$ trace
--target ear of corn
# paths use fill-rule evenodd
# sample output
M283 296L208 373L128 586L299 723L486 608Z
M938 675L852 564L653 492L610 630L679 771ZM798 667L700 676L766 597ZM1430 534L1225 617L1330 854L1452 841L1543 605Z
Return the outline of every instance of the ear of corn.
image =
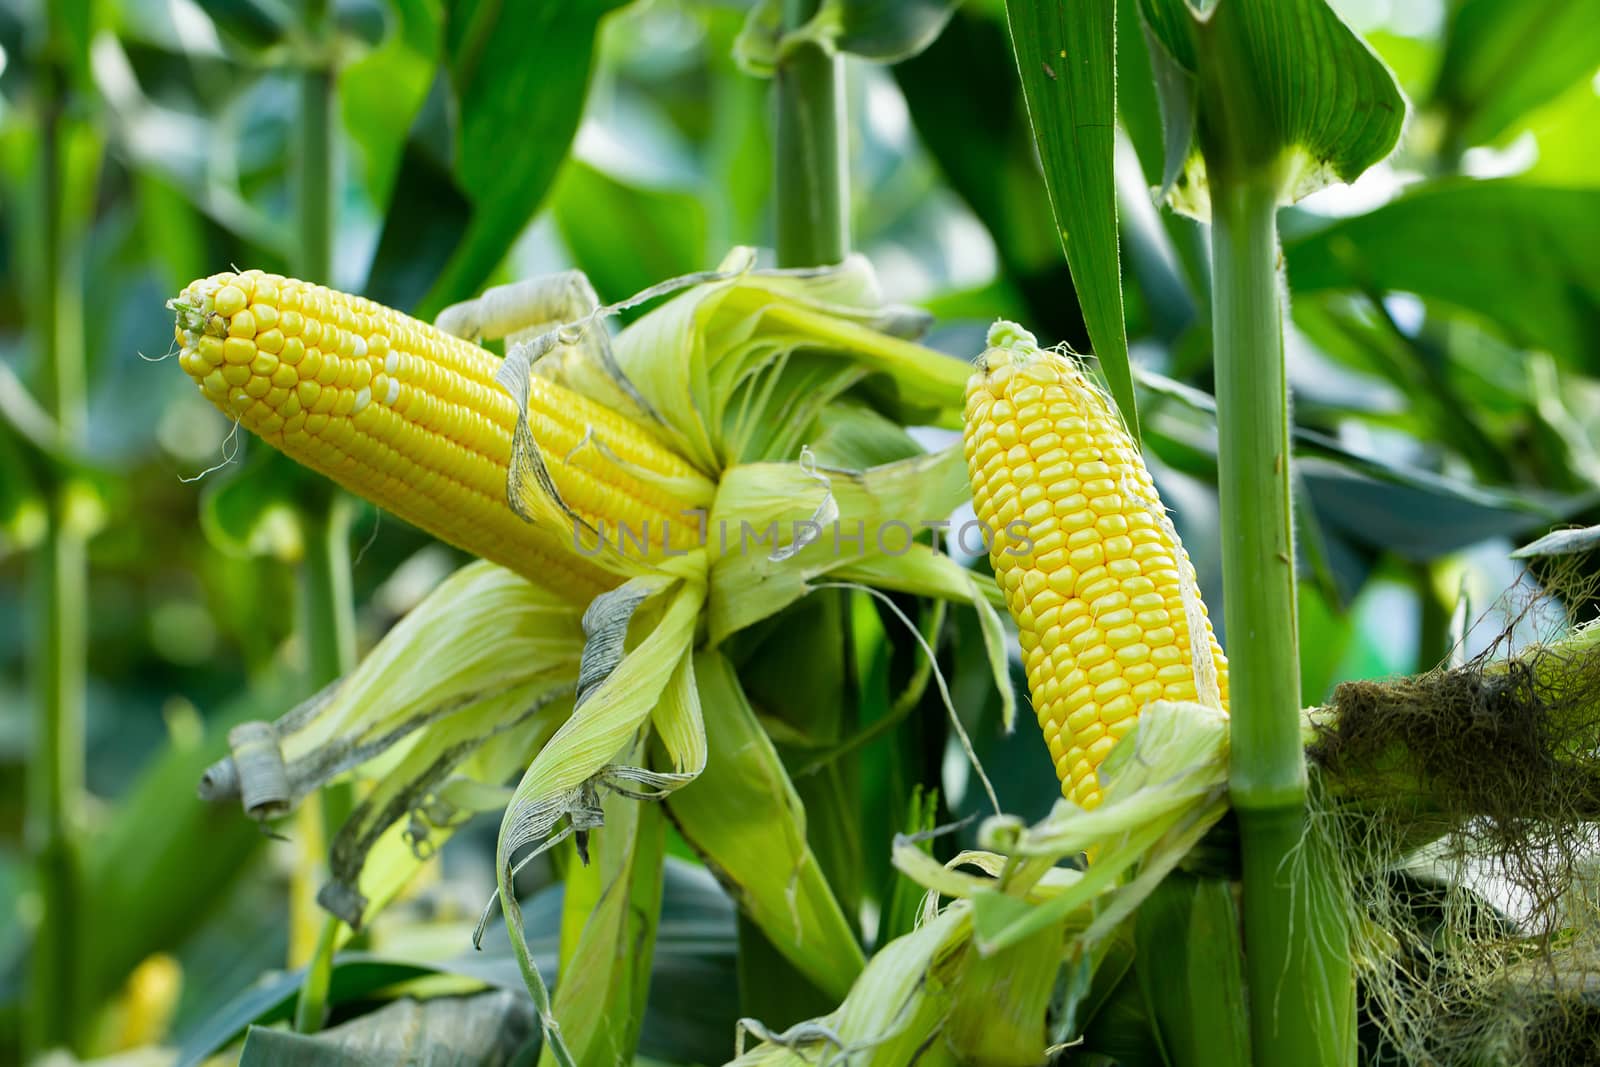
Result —
M501 360L483 348L363 298L257 271L225 273L193 282L175 302L180 364L214 405L277 449L446 541L583 599L618 583L615 576L575 551L575 531L526 522L507 505L507 478L519 408L493 378ZM705 482L691 465L632 420L537 376L531 381L527 416L561 502L575 516L641 556L689 548L697 537L697 521L683 513L706 504L697 494L676 495L671 487Z
M1038 348L1021 328L999 324L966 392L965 444L977 516L987 530L995 573L1016 622L1034 707L1065 796L1090 809L1102 798L1097 769L1151 700L1226 702L1228 669L1194 586L1194 571L1160 502L1149 473L1113 407L1072 360Z

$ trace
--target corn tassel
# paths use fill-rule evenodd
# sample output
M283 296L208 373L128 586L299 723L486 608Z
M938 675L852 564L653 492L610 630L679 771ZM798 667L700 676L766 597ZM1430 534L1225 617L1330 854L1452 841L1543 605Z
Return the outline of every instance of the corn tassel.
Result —
M1226 702L1228 668L1194 586L1194 571L1167 516L1145 465L1116 412L1071 359L1038 349L1030 335L1008 324L998 324L966 392L965 444L977 516L986 530L994 570L1016 623L1034 707L1065 796L1090 809L1102 798L1097 770L1117 742L1133 728L1143 707L1153 700ZM1191 620L1204 629L1202 641L1191 642Z
M439 538L562 592L586 599L618 583L617 577L576 551L577 532L528 522L508 507L506 490L518 404L494 379L500 359L487 350L369 300L259 271L224 273L192 283L174 303L180 364L214 405L283 453ZM536 375L530 383L527 416L561 503L578 519L619 539L619 527L642 535L647 555L688 548L696 536L696 521L684 514L705 502L682 497L671 487L705 481L693 467L638 424L609 409Z

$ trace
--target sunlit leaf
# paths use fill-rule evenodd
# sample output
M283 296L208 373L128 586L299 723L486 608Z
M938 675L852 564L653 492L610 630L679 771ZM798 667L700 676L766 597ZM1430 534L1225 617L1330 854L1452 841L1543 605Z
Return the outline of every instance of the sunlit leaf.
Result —
M439 12L430 0L390 0L396 25L381 46L343 66L339 75L338 98L346 130L362 154L362 174L376 203L388 203L409 129L433 82L441 29Z
M472 294L488 278L543 200L575 134L585 100L600 18L620 5L620 0L578 0L563 4L500 3L489 0L468 0L453 6L444 30L450 105L424 111L410 137L367 288L373 295L429 318L442 307ZM428 239L414 237L419 222L438 209L440 196L455 206L446 225L428 224ZM448 160L448 182L441 181L440 162ZM440 152L440 133L448 138L448 151Z
M1495 322L1514 343L1547 349L1569 365L1595 373L1600 367L1594 339L1600 327L1600 260L1593 252L1600 244L1600 190L1543 188L1512 181L1455 181L1430 183L1370 213L1340 221L1285 245L1290 282L1297 293L1350 288L1409 292L1455 305L1465 313Z
M619 300L665 279L702 269L708 260L706 207L698 197L687 191L646 188L618 179L576 158L566 164L550 193L550 209L578 267L586 272L603 300Z
M1184 114L1183 95L1192 94L1195 139L1211 166L1225 165L1238 176L1251 172L1281 172L1283 196L1291 201L1336 181L1350 181L1392 151L1404 124L1406 104L1392 75L1376 55L1323 0L1217 0L1201 15L1188 0L1139 0L1154 46L1165 55L1155 61L1169 133L1168 172L1174 172L1173 152L1182 150L1171 125ZM1191 209L1204 215L1206 205L1199 172L1191 165L1179 191Z
M1438 74L1432 90L1431 106L1442 113L1446 124L1445 146L1448 151L1491 142L1532 109L1554 98L1573 83L1591 78L1600 64L1600 0L1465 0L1453 6Z

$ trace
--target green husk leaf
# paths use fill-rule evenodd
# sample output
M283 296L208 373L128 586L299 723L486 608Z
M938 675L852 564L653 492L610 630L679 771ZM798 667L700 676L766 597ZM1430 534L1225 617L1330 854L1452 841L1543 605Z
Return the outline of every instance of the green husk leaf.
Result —
M1590 526L1585 528L1556 530L1512 552L1511 557L1516 559L1563 556L1590 552L1600 547L1600 526Z
M940 1032L949 1011L954 981L970 949L971 910L959 902L910 934L902 936L877 952L836 1011L775 1035L751 1019L741 1022L741 1053L728 1067L798 1067L834 1056L865 1067L902 1067L906 1064L953 1065L959 1062ZM748 1051L742 1050L744 1032L756 1035L763 1043Z
M615 793L603 800L605 826L594 833L589 864L573 866L567 873L564 903L561 979L554 1001L554 1013L578 1063L623 1063L632 1058L644 1016L657 925L660 917L665 839L663 813L657 804L641 804ZM582 931L570 945L565 932L575 928ZM547 1052L540 1063L551 1063L555 1057Z
M360 764L372 760L419 729L542 678L567 673L575 677L583 643L577 606L496 565L480 561L455 572L394 627L353 672L272 723L246 723L229 735L234 754L210 768L200 784L203 798L244 795L249 813L265 818L283 813L313 789ZM280 779L255 788L257 771L264 778Z
M545 841L563 818L585 803L585 796L646 722L692 644L704 593L703 586L685 581L654 591L665 602L635 613L625 598L618 601L646 634L603 679L586 690L581 703L528 767L508 806L501 826L498 863L504 869L522 848ZM652 580L634 579L640 586Z
M713 643L774 613L806 594L810 580L881 555L912 554L911 540L923 523L942 522L970 491L963 453L958 446L937 454L925 455L863 471L820 470L809 462L743 464L727 471L710 515L708 550L711 555L710 638ZM968 599L970 591L957 592L958 599Z
M717 652L702 652L694 658L693 676L703 710L709 758L697 781L667 797L668 811L681 834L770 941L807 978L834 997L842 997L865 963L862 951L807 841L805 813L779 756L746 699L731 665Z
M1156 701L1142 711L1138 727L1113 750L1100 771L1106 783L1103 804L1088 812L1063 799L1041 823L1023 829L1012 816L987 819L979 838L986 847L1024 862L1007 878L973 895L975 930L980 948L987 953L1006 948L1092 906L1079 917L1083 927L1076 943L1089 948L1116 928L1227 810L1227 718L1223 712L1199 704ZM1020 896L1059 859L1086 851L1094 857L1087 870L1040 903L1029 903Z
M332 841L329 862L331 880L317 895L322 906L358 930L365 915L379 911L458 827L479 810L497 810L508 799L500 784L531 758L571 712L571 671L563 669L479 702L417 732L398 760L383 759L378 766L367 768L378 780L366 791ZM371 864L371 854L387 836L398 854ZM387 830L398 826L398 842Z
M884 305L874 273L862 257L852 257L837 267L800 271L755 271L749 249L735 249L725 260L716 277L677 296L624 329L613 346L617 369L665 422L660 428L669 442L704 471L716 471L737 462L794 457L797 439L825 404L869 374L885 375L904 403L952 418L962 403L967 372L965 364L895 336L921 325L914 313ZM562 381L616 409L643 415L611 372L576 353L562 362Z

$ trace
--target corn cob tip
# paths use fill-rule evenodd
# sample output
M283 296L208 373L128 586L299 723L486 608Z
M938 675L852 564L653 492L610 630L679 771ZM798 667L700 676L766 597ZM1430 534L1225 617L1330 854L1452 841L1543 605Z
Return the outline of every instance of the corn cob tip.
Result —
M1039 350L1036 337L1019 324L1009 320L999 319L992 324L987 335L986 345L989 350L1002 350L1015 358L1020 355L1036 354ZM988 359L989 353L985 352L981 359Z
M257 271L223 273L195 281L167 305L176 313L175 338L180 346L179 363L212 403L250 430L277 444L286 436L313 433L330 419L360 415L377 396L392 403L398 382L383 372L390 353L388 336L375 330L371 316L353 302L333 302L325 289Z

